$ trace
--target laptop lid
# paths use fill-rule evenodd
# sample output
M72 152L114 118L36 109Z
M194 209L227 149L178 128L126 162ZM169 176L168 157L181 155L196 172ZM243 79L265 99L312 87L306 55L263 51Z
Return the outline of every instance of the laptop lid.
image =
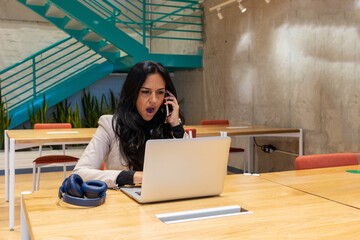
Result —
M225 174L226 176L228 158L231 139L228 137L203 137L199 138L168 139L148 140L146 144L144 162L143 177L141 190L141 194L139 202L143 203L161 201L198 197L218 195L222 193L223 189Z

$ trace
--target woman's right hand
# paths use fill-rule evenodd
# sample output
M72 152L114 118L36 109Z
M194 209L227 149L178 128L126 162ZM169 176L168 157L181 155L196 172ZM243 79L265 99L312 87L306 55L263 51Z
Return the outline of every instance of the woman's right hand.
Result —
M166 93L169 95L164 98L165 100L165 105L171 105L172 109L172 110L169 116L167 116L167 122L173 127L177 126L180 124L179 117L179 106L178 102L176 98L170 91L166 90Z
M141 184L142 182L143 172L141 171L136 171L133 177L133 183L136 184Z

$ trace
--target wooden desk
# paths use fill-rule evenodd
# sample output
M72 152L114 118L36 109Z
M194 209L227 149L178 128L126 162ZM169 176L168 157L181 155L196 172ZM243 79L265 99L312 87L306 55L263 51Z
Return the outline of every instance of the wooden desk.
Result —
M261 174L261 178L266 179L281 184L309 193L325 198L355 207L356 208L360 209L360 174L349 173L345 170L360 170L360 165L355 165L353 166L349 166L326 168L322 168L307 170L290 171L269 173Z
M185 125L184 128L196 128L196 132L197 136L201 137L212 136L219 136L221 132L226 132L228 136L244 136L242 135L249 136L247 135L261 136L263 135L268 136L274 134L276 137L279 134L290 134L295 135L299 133L302 129L286 128L277 128L265 126L255 125Z
M295 137L299 139L299 156L303 155L303 129L285 128L277 128L264 126L254 125L186 125L185 128L196 128L196 133L197 137L216 136L246 137L248 138L248 151L247 155L248 163L248 172L252 174L253 170L252 167L254 163L253 157L254 147L253 141L253 137Z
M62 129L40 130L11 130L5 131L5 199L10 202L9 205L9 228L14 229L14 193L15 171L15 150L43 144L53 145L66 143L69 144L88 143L97 129L93 128L74 129ZM295 137L299 138L299 155L303 155L303 138L302 129L280 128L275 128L262 126L248 125L222 125L218 126L212 125L189 125L188 127L197 128L197 136L219 136L224 133L229 136L248 137L249 144L248 159L248 172L252 172L251 167L253 163L253 142L252 137L257 136Z
M27 130L9 130L5 131L5 152L5 200L9 202L9 226L10 230L14 229L14 201L15 167L15 150L36 146L43 144L45 145L70 144L88 143L91 139L97 128L88 128L80 129L75 128L71 129L57 129Z
M54 186L54 190L42 190L24 196L22 201L30 235L32 239L136 239L277 239L357 239L360 221L360 211L347 206L290 188L255 176L235 175L228 175L226 178L224 192L221 196L141 205L137 203L119 191L109 190L105 204L95 208L80 208L68 205L58 200L57 196L58 186ZM157 219L155 214L183 211L233 205L239 205L254 213L249 214L171 224L166 224Z

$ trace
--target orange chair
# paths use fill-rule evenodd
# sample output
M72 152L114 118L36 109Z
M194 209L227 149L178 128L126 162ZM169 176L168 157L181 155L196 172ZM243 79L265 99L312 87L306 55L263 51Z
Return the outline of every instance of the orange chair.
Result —
M201 120L201 125L229 125L229 121L227 120ZM241 148L238 148L230 147L230 153L245 153L245 150Z
M184 129L186 133L191 137L189 138L196 138L196 128L186 128Z
M104 161L101 166L100 170L104 170Z
M296 170L300 170L318 168L334 167L339 166L355 165L359 164L359 160L357 154L353 153L336 153L332 154L328 154L312 155L300 156L296 158L295 163Z
M39 190L39 186L40 178L41 167L45 167L52 164L61 164L63 165L64 175L64 180L66 177L66 166L75 165L77 164L78 158L71 156L65 155L65 144L62 145L63 149L63 155L54 155L42 156L42 147L40 144L39 149L40 157L36 158L33 162L33 191L38 190ZM59 129L72 128L71 124L69 123L63 123L39 124L39 123L34 125L34 129ZM37 170L37 180L36 177L36 168Z

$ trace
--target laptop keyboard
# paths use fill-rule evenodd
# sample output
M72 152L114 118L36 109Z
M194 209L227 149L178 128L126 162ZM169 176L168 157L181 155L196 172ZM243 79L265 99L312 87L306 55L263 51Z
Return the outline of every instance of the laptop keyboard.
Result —
M139 195L140 197L141 195L141 191L136 191L135 193Z

